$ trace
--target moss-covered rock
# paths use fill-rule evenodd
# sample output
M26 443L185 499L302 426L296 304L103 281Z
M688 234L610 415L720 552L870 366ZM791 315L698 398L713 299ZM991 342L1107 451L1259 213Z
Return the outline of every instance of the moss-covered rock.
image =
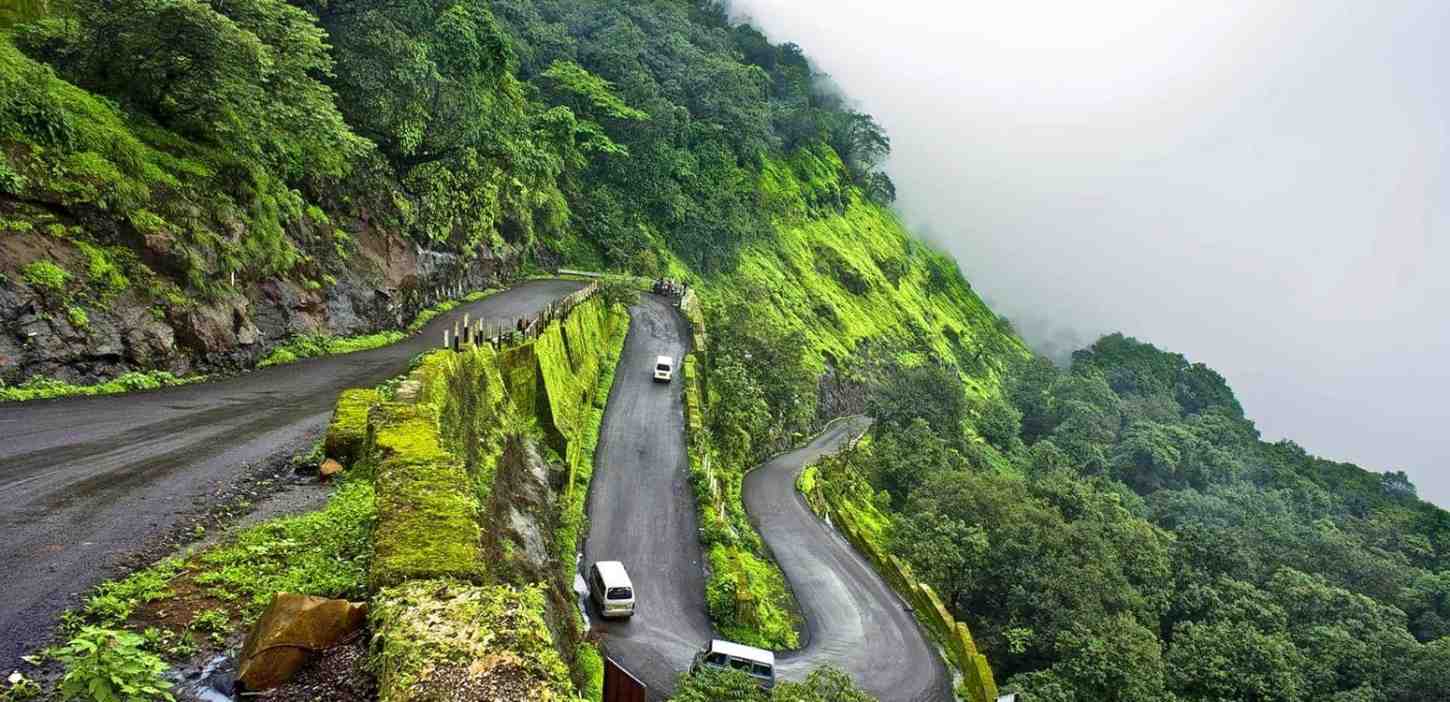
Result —
M362 457L368 434L368 414L371 406L380 400L380 393L374 389L347 389L340 394L324 442L325 455L336 460L346 466L351 466Z
M406 580L447 576L467 580L480 580L484 571L480 550L479 512L472 485L463 464L442 448L435 414L431 406L384 403L374 407L369 425L375 472L375 487L378 517L373 540L373 556L368 584L374 589L394 585Z
M370 409L368 423L368 457L379 463L395 457L400 457L415 461L443 461L450 458L440 440L437 412L433 405L389 402L380 402Z
M554 646L544 618L546 597L540 587L478 586L451 580L417 580L383 590L374 600L370 615L373 631L373 651L378 677L380 702L515 702L523 699L544 702L573 699L569 671Z
M543 382L538 370L538 363L533 342L500 351L498 358L499 369L511 404L519 416L529 417L538 416L547 416L546 397L542 387ZM552 427L544 427L547 432Z

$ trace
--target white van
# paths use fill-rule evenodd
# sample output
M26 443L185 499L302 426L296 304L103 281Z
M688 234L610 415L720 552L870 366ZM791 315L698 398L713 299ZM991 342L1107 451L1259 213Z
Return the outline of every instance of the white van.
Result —
M588 578L590 592L599 613L603 618L618 617L631 617L635 609L635 600L632 582L620 561L598 561L591 566Z
M772 689L775 682L774 667L775 659L773 653L766 650L721 640L712 640L707 648L696 655L692 669L703 667L738 670L750 676L764 689Z
M664 382L668 383L672 380L673 368L674 363L672 357L664 355L657 356L653 377L656 382Z

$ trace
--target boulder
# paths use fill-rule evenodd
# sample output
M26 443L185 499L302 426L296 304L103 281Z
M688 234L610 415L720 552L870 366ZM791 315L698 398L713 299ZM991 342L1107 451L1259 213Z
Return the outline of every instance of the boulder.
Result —
M289 680L313 655L337 644L363 626L367 611L367 604L288 593L277 593L269 606L247 636L240 658L238 682L248 690L257 691L275 687Z
M342 464L331 458L329 458L323 461L319 469L319 474L322 478L327 479L331 478L343 472L344 468Z

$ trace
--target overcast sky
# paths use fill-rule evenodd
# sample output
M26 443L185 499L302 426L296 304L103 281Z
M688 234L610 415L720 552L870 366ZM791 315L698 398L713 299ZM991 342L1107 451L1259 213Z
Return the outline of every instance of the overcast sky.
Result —
M1207 363L1226 375L1267 439L1291 438L1316 454L1377 470L1406 469L1425 498L1450 507L1450 180L1450 2L1440 0L1067 1L1003 0L736 0L735 6L776 41L794 41L892 133L894 152L890 167L907 220L956 256L975 288L1040 347L1088 342L1103 332L1118 330Z

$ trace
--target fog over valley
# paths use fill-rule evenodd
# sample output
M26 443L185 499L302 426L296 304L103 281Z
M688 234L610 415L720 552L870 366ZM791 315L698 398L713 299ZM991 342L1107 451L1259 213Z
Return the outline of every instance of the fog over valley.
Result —
M735 0L732 10L778 41L793 41L891 133L899 208L915 229L955 255L978 291L1040 350L1059 357L1109 331L1123 331L1223 372L1267 439L1289 438L1316 454L1378 470L1406 470L1425 499L1450 506L1450 404L1450 298L1447 175L1450 4L1428 0L1363 3L1344 0L1172 4L1121 0L1093 4L831 0Z

